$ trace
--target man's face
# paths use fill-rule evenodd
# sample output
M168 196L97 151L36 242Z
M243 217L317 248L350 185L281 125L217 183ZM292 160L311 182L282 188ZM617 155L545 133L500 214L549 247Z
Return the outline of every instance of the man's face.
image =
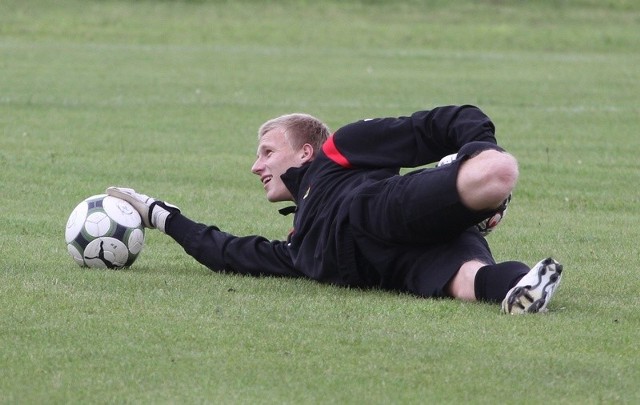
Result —
M287 140L283 130L276 128L264 134L260 139L257 152L257 158L251 169L251 172L259 176L267 195L267 200L271 202L286 201L292 201L293 198L290 192L285 186L280 176L292 167L300 167L306 160L306 155L303 149L295 151Z

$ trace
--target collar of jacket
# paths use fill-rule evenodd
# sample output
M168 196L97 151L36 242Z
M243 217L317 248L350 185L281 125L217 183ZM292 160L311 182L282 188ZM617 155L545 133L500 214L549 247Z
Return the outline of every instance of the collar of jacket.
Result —
M308 169L311 163L306 163L300 167L293 167L288 169L281 177L284 184L291 193L294 199L294 202L297 203L299 196L302 180ZM287 207L279 210L283 215L287 215L295 211L295 207Z

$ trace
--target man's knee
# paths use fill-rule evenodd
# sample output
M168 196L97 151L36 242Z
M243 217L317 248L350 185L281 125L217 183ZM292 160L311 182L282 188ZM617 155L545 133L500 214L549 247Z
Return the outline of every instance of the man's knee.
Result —
M457 181L457 187L463 204L471 209L481 211L499 207L509 195L515 186L519 175L517 162L515 158L508 153L495 150L485 150L463 162L460 168Z

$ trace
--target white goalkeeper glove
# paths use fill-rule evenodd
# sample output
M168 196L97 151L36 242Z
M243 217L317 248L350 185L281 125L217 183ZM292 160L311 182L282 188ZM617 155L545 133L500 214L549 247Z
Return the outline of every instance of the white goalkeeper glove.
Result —
M457 157L457 153L453 153L455 154L451 154L444 157L437 163L436 167L438 167L452 163Z
M135 192L135 190L130 188L114 187L110 187L106 189L106 193L111 196L124 200L131 204L141 216L144 226L151 229L156 228L165 233L165 227L168 217L172 214L180 212L179 208L171 204L161 201L156 200L146 195Z

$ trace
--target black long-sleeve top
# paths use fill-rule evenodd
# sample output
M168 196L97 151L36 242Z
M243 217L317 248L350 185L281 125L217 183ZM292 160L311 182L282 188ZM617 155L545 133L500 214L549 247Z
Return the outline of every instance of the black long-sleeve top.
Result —
M215 271L224 271L252 275L272 275L310 278L322 282L339 285L370 286L369 278L360 266L349 224L350 203L362 188L374 182L399 174L400 168L412 168L435 162L448 154L455 153L466 143L474 141L495 142L495 128L490 119L477 107L466 105L440 107L427 111L420 111L406 117L363 120L342 127L327 140L313 161L301 167L289 169L281 178L294 197L296 208L292 231L286 240L272 241L260 236L237 236L226 233L216 227L197 223L178 213L172 216L167 223L166 232L200 263Z

